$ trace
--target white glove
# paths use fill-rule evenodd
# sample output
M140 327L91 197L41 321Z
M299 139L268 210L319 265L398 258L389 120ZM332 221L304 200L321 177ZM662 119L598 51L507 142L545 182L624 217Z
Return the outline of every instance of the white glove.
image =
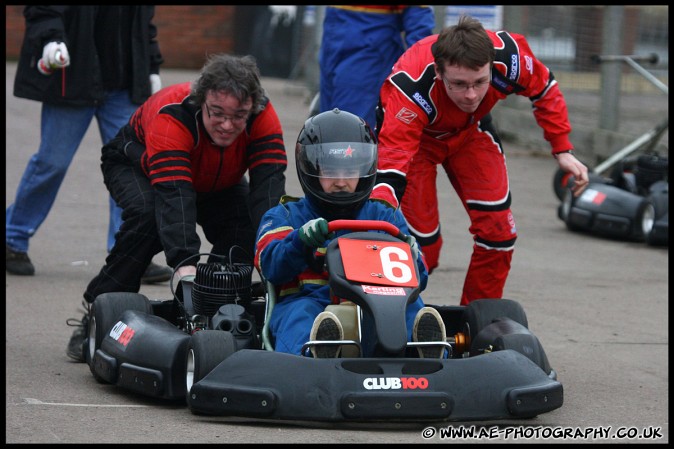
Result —
M38 62L38 70L44 75L49 75L56 69L62 68L70 65L70 59L68 50L64 42L49 42L44 46L42 58Z
M157 74L150 74L151 94L155 94L157 92L162 89L162 84L160 76Z
M270 22L270 26L274 27L281 23L285 26L290 25L295 19L297 12L297 5L268 5L268 8L272 11L272 16Z

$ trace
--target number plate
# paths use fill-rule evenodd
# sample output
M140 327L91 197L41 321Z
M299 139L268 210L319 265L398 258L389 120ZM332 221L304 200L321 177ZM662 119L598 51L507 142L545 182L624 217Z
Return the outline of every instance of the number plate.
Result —
M403 287L416 287L418 283L415 266L416 261L413 260L409 245L403 242L395 242L363 240L344 238L339 238L338 241L347 280L359 283Z

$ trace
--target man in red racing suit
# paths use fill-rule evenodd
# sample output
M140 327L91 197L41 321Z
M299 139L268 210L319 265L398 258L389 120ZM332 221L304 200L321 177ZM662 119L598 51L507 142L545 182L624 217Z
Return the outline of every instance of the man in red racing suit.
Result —
M378 180L371 197L401 207L410 229L422 248L430 271L437 267L442 244L436 187L437 165L442 166L468 214L471 222L469 230L474 237L473 252L465 280L461 300L462 305L479 298L500 298L509 272L517 231L510 207L511 196L504 154L498 139L482 121L498 101L511 94L526 96L532 101L533 113L561 168L575 176L574 194L579 195L588 182L587 168L573 156L566 104L552 73L535 58L523 36L505 31L486 31L476 19L462 17L458 24L419 41L401 56L381 89L377 123L379 146Z

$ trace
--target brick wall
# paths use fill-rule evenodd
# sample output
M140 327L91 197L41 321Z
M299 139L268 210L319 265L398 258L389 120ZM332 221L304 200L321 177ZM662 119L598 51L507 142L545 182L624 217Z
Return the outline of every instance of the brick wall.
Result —
M226 52L232 53L235 45L234 38L234 20L236 7L231 5L223 6L201 5L194 6L176 5L156 5L154 22L158 29L158 39L165 62L161 67L168 68L178 68L197 69L202 66L208 54ZM18 59L25 28L25 21L22 14L23 5L6 5L6 60L13 60Z
M24 5L6 5L6 60L14 60L18 59L25 29L25 21L22 13Z

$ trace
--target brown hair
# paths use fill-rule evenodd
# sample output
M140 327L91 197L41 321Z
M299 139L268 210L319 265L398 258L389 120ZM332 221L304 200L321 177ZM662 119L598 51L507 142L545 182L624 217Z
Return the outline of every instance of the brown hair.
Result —
M226 54L216 54L209 57L201 72L200 76L192 85L191 95L198 105L204 104L208 91L221 91L234 96L242 103L246 102L250 97L252 101L252 113L260 112L264 96L264 91L260 83L260 73L254 57L250 55L240 57Z
M437 69L442 75L445 65L454 65L466 67L475 71L486 64L492 64L495 57L495 49L491 39L479 21L469 16L461 16L457 24L443 29L440 33L436 42L432 47L432 52Z

